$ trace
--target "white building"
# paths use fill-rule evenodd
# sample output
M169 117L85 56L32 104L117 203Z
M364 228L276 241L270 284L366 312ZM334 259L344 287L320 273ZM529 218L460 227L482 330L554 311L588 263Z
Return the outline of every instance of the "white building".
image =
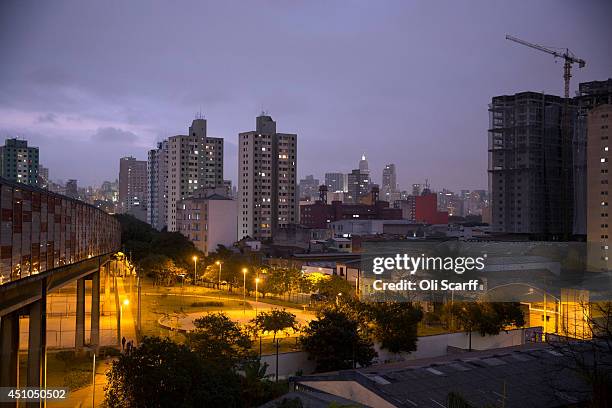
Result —
M263 114L256 118L256 131L239 133L239 166L238 170L239 202L239 218L238 223L239 239L248 236L255 239L262 240L271 239L274 230L293 224L299 223L298 208L297 165L297 134L285 134L276 132L276 124L270 116Z
M215 252L220 245L230 248L237 239L237 202L219 193L221 189L212 190L204 189L195 193L193 197L181 200L176 207L176 220L177 230L193 242L196 247L208 256L209 252Z

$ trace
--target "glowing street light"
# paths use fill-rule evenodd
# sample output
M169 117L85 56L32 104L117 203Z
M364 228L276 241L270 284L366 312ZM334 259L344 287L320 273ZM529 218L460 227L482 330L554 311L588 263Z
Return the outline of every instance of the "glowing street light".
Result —
M242 270L243 276L243 316L246 312L246 275L248 271L247 268L243 268Z
M193 256L194 266L194 285L197 281L197 262L198 258L197 256Z
M258 276L256 279L255 277L256 289L255 287L256 291L255 296L256 297L255 302L255 317L257 317L258 311L258 307L257 309L258 303L258 283L260 282L260 278Z

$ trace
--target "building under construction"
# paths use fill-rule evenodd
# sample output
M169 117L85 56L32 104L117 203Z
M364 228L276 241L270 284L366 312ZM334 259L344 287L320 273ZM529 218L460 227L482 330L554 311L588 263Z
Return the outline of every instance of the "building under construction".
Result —
M492 224L494 231L527 234L538 239L562 239L572 234L573 194L572 148L571 139L565 138L562 131L564 99L557 96L533 92L524 92L516 94L494 97L489 107L490 119L488 148L489 152L489 186L491 194ZM575 106L570 104L571 119L575 116Z
M564 98L535 92L528 92L494 97L489 107L490 126L488 134L490 203L493 229L498 232L529 234L533 239L561 240L583 237L586 233L586 149L587 133L586 118L589 111L599 105L612 102L612 80L581 83L576 96L568 101L568 134L563 133Z

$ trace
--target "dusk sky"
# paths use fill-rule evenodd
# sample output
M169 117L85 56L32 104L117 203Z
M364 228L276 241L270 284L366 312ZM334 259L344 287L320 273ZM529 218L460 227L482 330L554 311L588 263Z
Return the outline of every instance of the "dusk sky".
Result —
M142 160L159 139L185 133L198 110L207 118L209 135L225 138L225 177L236 181L238 132L254 129L256 116L264 109L276 120L279 132L298 133L298 170L300 178L310 173L322 179L325 172L348 172L357 166L361 153L367 154L374 182L379 183L384 164L395 162L401 189L427 178L434 189L486 188L488 105L492 96L529 90L563 94L562 63L551 56L505 40L505 33L545 46L568 47L588 64L583 70L573 69L572 94L581 81L602 80L612 77L612 1L363 1L246 1L242 2L168 1L0 1L0 138L21 137L40 148L41 163L50 169L51 179L77 178L81 186L118 178L120 156L132 155Z

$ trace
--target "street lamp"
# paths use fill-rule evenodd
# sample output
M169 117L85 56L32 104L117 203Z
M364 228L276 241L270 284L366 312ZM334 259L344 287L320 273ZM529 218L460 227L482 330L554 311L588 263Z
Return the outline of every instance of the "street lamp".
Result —
M258 283L260 282L260 278L258 276L255 280L256 286L256 291L255 298L256 296L255 303L255 316L257 319L257 315L258 311L257 309L258 301Z
M194 284L198 283L197 282L197 262L198 258L197 256L193 256L194 266Z
M219 291L220 290L221 280L222 262L220 261L216 261L215 264L219 266L218 286Z
M243 276L243 316L246 312L246 275L248 271L247 268L243 268L242 270Z

